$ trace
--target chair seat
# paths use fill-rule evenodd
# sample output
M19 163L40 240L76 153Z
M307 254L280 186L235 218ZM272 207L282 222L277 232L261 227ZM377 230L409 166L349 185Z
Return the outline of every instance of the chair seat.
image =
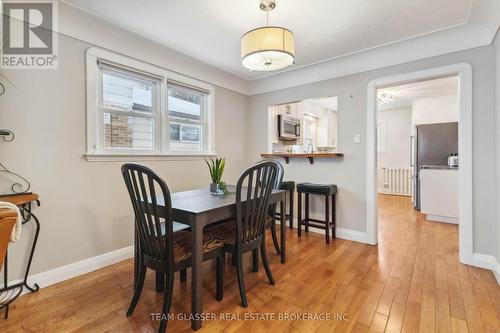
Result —
M173 251L174 249L174 259L176 263L181 262L190 258L192 254L191 247L192 249L191 240L191 231L179 231L174 234ZM205 254L222 247L225 243L221 240L208 233L203 233L202 253Z
M229 220L227 221L205 229L205 233L207 233L212 238L221 241L226 245L230 245L234 246L236 241L236 220Z
M337 186L333 184L324 184L304 183L300 183L298 184L297 185L297 190L298 192L314 194L324 194L331 195L336 193L337 191Z
M236 242L236 220L232 219L222 223L218 224L212 227L205 228L205 233L207 233L211 239L215 239L221 241L226 245L234 246ZM266 229L271 226L272 221L272 217L267 215L266 222L266 226L265 224Z

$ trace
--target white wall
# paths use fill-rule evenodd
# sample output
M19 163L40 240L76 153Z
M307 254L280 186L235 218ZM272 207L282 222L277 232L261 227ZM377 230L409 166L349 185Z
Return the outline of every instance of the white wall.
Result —
M497 160L496 158L497 168L496 178L497 180L497 210L496 243L496 254L497 264L500 264L500 37L500 33L497 32L497 35L494 43L495 61L495 85L496 107L496 122L497 126L496 135L497 135L496 142L496 152ZM500 279L498 276L497 279Z
M459 63L469 63L473 70L473 174L474 192L473 196L474 216L474 252L494 255L496 237L491 231L495 229L496 207L496 185L492 180L498 178L497 170L491 158L495 155L495 137L494 70L494 49L490 46L486 46L366 72L257 95L250 97L250 109L247 115L249 150L250 162L259 159L259 155L266 150L267 145L266 126L268 106L296 100L326 96L338 96L338 132L339 150L345 153L344 159L325 159L316 161L311 166L307 160L293 160L286 167L285 178L297 181L307 181L333 183L339 185L337 222L340 227L360 232L366 232L366 137L367 84L374 79ZM354 143L354 134L361 134L361 144ZM315 213L322 214L322 208L318 207Z
M429 98L418 99L412 102L412 121L414 125L438 123L455 122L459 122L459 106L458 95L451 95L447 96L444 96ZM458 85L457 90L458 92Z
M93 45L61 35L59 42L59 70L2 70L1 74L6 76L13 85L0 76L0 80L6 87L6 94L0 97L0 128L11 128L17 136L13 143L0 142L0 161L12 170L21 174L31 181L33 191L39 193L42 205L35 210L41 221L41 232L32 268L33 274L129 246L132 242L133 213L120 172L121 162L88 162L82 158L86 146L85 71L85 50ZM228 158L224 180L233 184L246 165L246 132L245 119L248 97L220 87L215 88L215 146L217 154ZM208 186L210 179L203 159L191 160L144 162L163 177L172 191L186 190ZM22 240L10 248L10 279L20 277L20 265L24 262L27 243L32 235L32 228L28 224L23 231ZM0 191L7 189L5 178L1 175ZM153 52L162 51L153 45ZM148 53L148 49L143 48L141 52Z
M383 188L383 173L382 168L409 168L410 164L410 148L411 126L411 118L412 114L411 109L398 109L394 110L378 111L377 114L378 120L382 120L385 121L386 133L386 151L378 154L378 188L380 192Z

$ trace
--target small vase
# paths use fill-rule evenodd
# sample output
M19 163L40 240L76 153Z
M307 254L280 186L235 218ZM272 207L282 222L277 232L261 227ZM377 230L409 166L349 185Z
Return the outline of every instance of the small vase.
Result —
M210 192L213 194L223 194L224 192L223 188L222 188L221 184L214 183L210 183Z

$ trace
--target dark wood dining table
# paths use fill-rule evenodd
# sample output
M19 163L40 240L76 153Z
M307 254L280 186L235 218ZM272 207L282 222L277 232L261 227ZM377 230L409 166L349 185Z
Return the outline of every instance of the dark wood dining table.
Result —
M205 226L230 218L236 218L236 201L235 186L228 186L228 193L223 195L215 195L211 194L208 188L173 193L171 194L172 208L172 217L173 221L185 224L191 226L192 256L192 265L191 272L192 278L191 289L191 305L192 319L191 326L193 330L198 330L202 325L201 315L202 311L202 266L203 262L202 250L203 230ZM285 211L286 207L286 191L282 190L273 190L270 196L269 204L279 204L281 211ZM286 259L285 214L281 214L280 223L280 238L281 262L284 264ZM138 270L137 268L139 251L139 247L135 245L134 268L134 282L136 279ZM162 207L163 203L162 198L158 198L158 206Z

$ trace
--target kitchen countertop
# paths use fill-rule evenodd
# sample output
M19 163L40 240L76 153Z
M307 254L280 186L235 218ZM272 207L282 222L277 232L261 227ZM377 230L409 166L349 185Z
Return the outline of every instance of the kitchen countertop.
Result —
M420 170L424 169L431 170L458 170L458 167L450 167L446 165L422 165L420 168Z

